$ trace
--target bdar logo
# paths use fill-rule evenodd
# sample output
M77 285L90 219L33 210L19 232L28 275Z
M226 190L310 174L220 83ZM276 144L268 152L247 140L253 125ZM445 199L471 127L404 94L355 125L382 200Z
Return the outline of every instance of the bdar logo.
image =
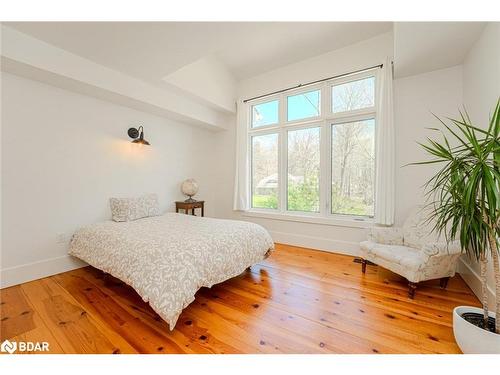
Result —
M49 342L32 342L28 341L10 342L9 340L5 340L0 346L0 352L7 352L11 354L17 351L18 353L29 352L49 352Z
M7 352L11 354L15 352L17 348L17 343L15 342L10 342L9 340L5 340L0 346L1 353L2 352Z

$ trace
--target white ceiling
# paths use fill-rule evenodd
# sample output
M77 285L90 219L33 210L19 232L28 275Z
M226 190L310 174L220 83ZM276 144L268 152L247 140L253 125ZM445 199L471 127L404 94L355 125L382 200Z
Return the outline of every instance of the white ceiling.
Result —
M360 41L392 30L392 22L241 22L235 23L225 22L81 22L27 22L5 24L38 39L115 70L150 82L159 83L161 79L180 68L207 56L216 56L238 81L267 71L355 43Z
M394 28L394 50L395 72L396 78L414 75L461 64L471 47L479 37L485 25L485 22L396 22Z
M395 22L142 22L11 22L2 24L2 59L12 62L11 70L16 74L21 71L27 76L44 73L40 80L52 82L57 86L61 76L64 82L81 82L80 92L87 92L90 86L98 95L110 91L119 97L131 99L142 108L161 107L162 113L173 114L187 122L207 124L214 127L220 125L219 117L235 111L237 82L272 70L348 46L387 32L393 37L394 64L396 77L403 77L461 64L468 52L483 30L485 23L459 22ZM33 71L23 72L31 66Z

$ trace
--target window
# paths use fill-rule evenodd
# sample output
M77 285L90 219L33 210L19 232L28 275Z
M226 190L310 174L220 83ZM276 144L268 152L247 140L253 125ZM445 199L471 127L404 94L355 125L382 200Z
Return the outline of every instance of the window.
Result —
M377 75L373 70L293 91L279 94L252 105L250 124L248 132L251 157L251 209L271 211L275 213L314 217L352 217L360 220L374 215L375 180L376 98Z
M279 175L278 166L278 134L268 134L266 135L260 135L252 137L252 207L257 208L276 209L278 206Z
M287 120L292 121L316 117L320 116L320 90L316 90L314 91L310 91L287 97Z
M264 103L252 106L252 120L251 124L253 128L277 124L279 120L279 100L272 100L274 101L264 102Z
M287 173L287 207L289 211L319 212L320 197L319 192L320 188L319 184L320 170L320 127L315 127L288 131Z
M374 195L375 139L375 122L373 118L368 120L337 124L332 125L331 154L331 174L332 178L331 195L331 213L336 214L342 214L366 216L374 216Z
M336 113L355 110L374 106L374 90L375 78L372 77L367 78L332 86L332 112Z

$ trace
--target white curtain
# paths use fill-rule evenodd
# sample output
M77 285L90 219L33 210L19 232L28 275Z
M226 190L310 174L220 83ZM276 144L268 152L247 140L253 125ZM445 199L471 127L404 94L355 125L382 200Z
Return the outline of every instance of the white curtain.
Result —
M237 105L236 128L236 156L235 175L234 196L233 209L243 211L249 209L249 156L247 150L247 127L248 105L239 99Z
M393 83L392 64L390 59L386 58L381 69L379 78L380 80L378 96L378 100L376 134L376 190L375 213L375 223L385 225L390 225L394 224L395 194L395 155L393 107Z

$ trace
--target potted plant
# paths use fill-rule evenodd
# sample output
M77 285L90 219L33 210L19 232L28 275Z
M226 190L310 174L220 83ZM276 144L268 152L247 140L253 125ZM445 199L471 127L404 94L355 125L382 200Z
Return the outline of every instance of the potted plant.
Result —
M466 112L460 114L460 119L448 119L447 123L438 118L446 130L431 129L441 134L441 140L428 139L427 144L420 144L428 154L432 155L433 159L416 164L437 164L442 168L424 185L429 203L430 220L435 223L434 230L445 236L446 240L459 240L463 252L480 263L480 274L482 285L482 301L483 309L465 306L455 307L453 314L453 326L455 338L463 353L500 353L500 274L499 255L500 221L500 101L499 98L487 129L482 129L474 125ZM496 302L493 313L488 310L486 275L488 258L493 263Z

